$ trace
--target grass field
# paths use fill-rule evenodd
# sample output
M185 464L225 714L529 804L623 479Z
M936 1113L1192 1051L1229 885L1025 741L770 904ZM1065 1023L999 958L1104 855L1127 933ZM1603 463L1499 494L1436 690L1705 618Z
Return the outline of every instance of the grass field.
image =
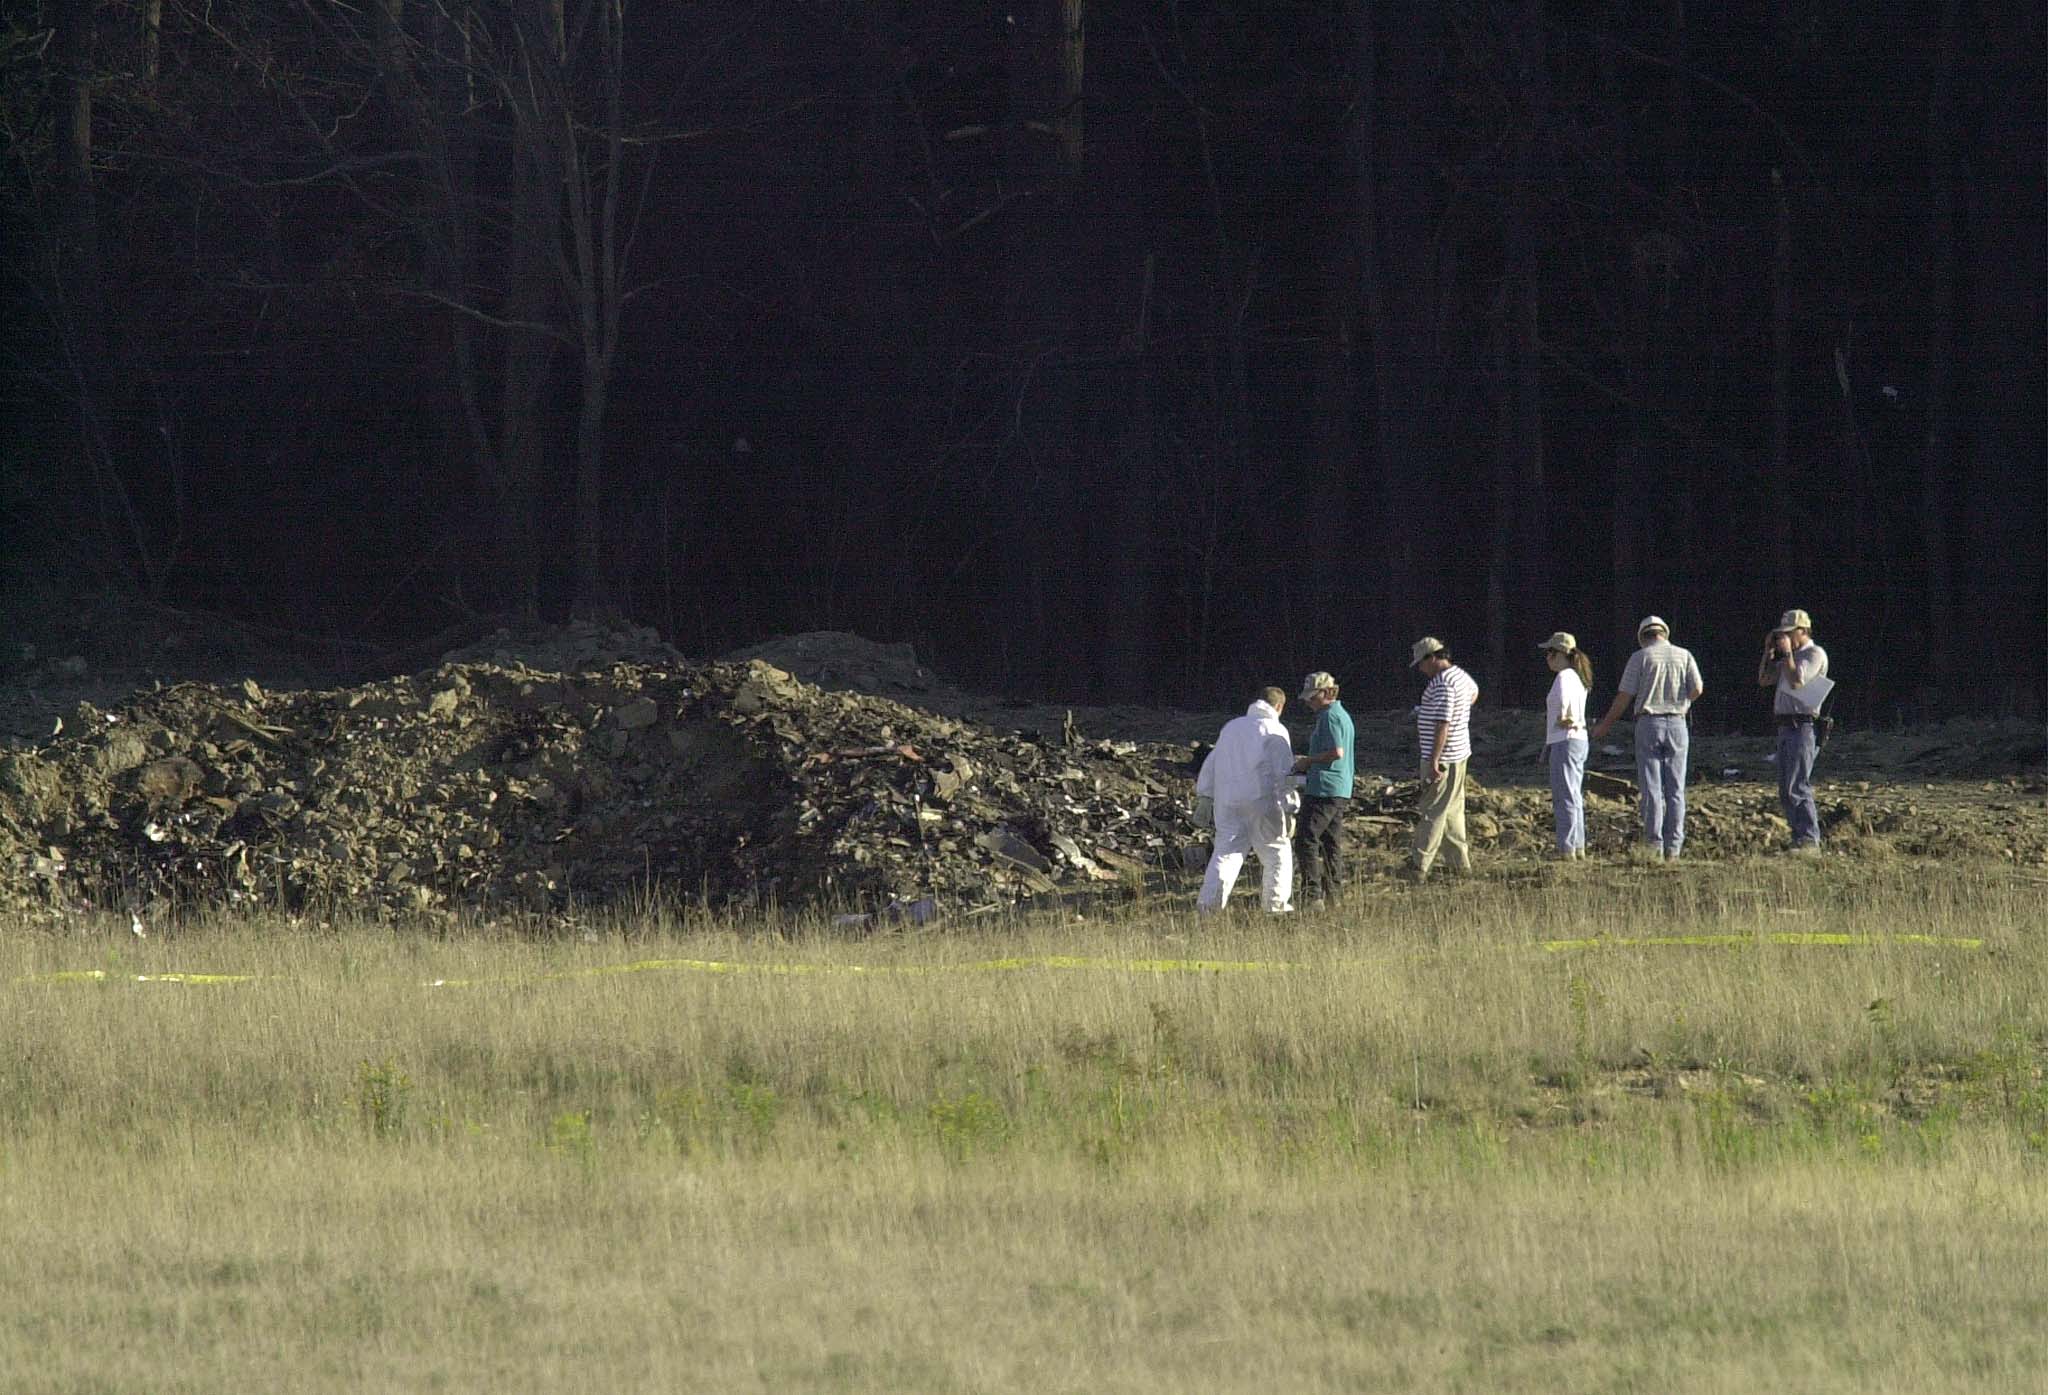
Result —
M92 940L10 932L0 943L0 1381L4 1391L438 1390L967 1391L2028 1391L2048 1387L2048 954L2042 886L1995 867L1774 862L1431 887L1326 918L1195 920L1163 907L863 940L651 918L552 941L479 927L454 935L255 922ZM171 972L252 973L248 982L135 981ZM1616 944L1616 940L1736 935L1738 944Z

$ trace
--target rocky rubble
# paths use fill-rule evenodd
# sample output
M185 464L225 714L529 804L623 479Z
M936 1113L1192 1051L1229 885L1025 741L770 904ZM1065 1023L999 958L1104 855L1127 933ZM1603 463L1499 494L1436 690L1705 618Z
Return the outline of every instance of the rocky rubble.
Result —
M664 640L654 628L577 619L560 625L536 622L515 626L502 626L475 641L441 654L442 662L460 665L483 664L519 667L550 673L582 673L623 663L651 667L663 667L687 663L684 655Z
M186 684L137 695L111 712L81 705L45 745L0 756L0 898L17 909L156 900L338 905L406 912L596 904L667 895L719 906L774 904L964 910L1119 883L1177 865L1196 834L1187 822L1188 748L985 728L862 694L823 692L764 662L653 667L624 664L573 676L496 663L464 663L351 689L298 692Z
M830 634L791 637L773 647L833 686L827 691L760 657L699 665L680 660L651 632L572 626L492 635L429 672L347 688L274 691L251 682L162 686L103 708L78 702L40 743L0 753L0 907L16 914L163 903L316 906L422 915L678 900L715 907L826 906L853 923L920 921L1038 899L1192 884L1205 858L1207 832L1189 823L1191 779L1202 743L1228 715L1032 707L960 692L930 679L909 649ZM1949 727L1838 738L1824 761L1821 806L1831 850L1861 857L1981 857L2019 866L2048 866L2048 790L2025 730ZM1552 824L1532 714L1498 711L1477 724L1468 823L1484 867L1542 857ZM1788 838L1757 736L1696 740L1687 850L1697 860L1768 853ZM1359 711L1360 786L1346 828L1355 870L1368 880L1392 870L1405 851L1415 789L1411 771L1411 715ZM1618 855L1635 840L1635 807L1621 746L1589 780L1589 830L1596 855ZM1944 766L1999 775L1978 784L1933 779Z

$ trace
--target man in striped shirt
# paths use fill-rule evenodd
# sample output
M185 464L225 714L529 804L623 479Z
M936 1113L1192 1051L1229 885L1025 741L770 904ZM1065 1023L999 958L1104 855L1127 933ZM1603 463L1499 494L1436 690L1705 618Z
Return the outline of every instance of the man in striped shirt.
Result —
M1480 694L1474 679L1453 663L1449 649L1435 637L1424 637L1411 648L1411 665L1430 680L1416 712L1421 759L1418 809L1421 817L1415 830L1409 875L1419 882L1427 878L1441 846L1450 869L1463 875L1472 869L1465 819L1466 770L1471 752L1469 715Z

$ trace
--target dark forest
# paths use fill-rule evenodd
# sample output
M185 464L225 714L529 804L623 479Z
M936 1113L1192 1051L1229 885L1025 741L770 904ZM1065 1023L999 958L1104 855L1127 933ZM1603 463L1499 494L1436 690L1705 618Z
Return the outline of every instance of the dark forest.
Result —
M1810 609L1854 719L2048 707L2048 34L2041 5L1980 1L1268 0L1264 3L917 0L46 0L12 8L0 41L5 156L4 541L10 607L104 587L388 654L478 616L623 615L706 657L773 633L830 628L901 640L956 679L1034 697L1238 706L1248 685L1330 668L1360 700L1412 701L1407 643L1440 634L1501 704L1541 701L1539 639L1575 630L1610 688L1640 615L1661 613L1706 669L1709 719L1749 720L1755 652L1784 607Z

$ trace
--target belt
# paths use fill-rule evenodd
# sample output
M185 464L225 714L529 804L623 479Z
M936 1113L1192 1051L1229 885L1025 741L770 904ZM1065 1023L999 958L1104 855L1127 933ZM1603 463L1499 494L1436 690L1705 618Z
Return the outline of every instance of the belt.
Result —
M1780 727L1788 727L1813 724L1815 719L1812 715L1774 713L1776 725Z

